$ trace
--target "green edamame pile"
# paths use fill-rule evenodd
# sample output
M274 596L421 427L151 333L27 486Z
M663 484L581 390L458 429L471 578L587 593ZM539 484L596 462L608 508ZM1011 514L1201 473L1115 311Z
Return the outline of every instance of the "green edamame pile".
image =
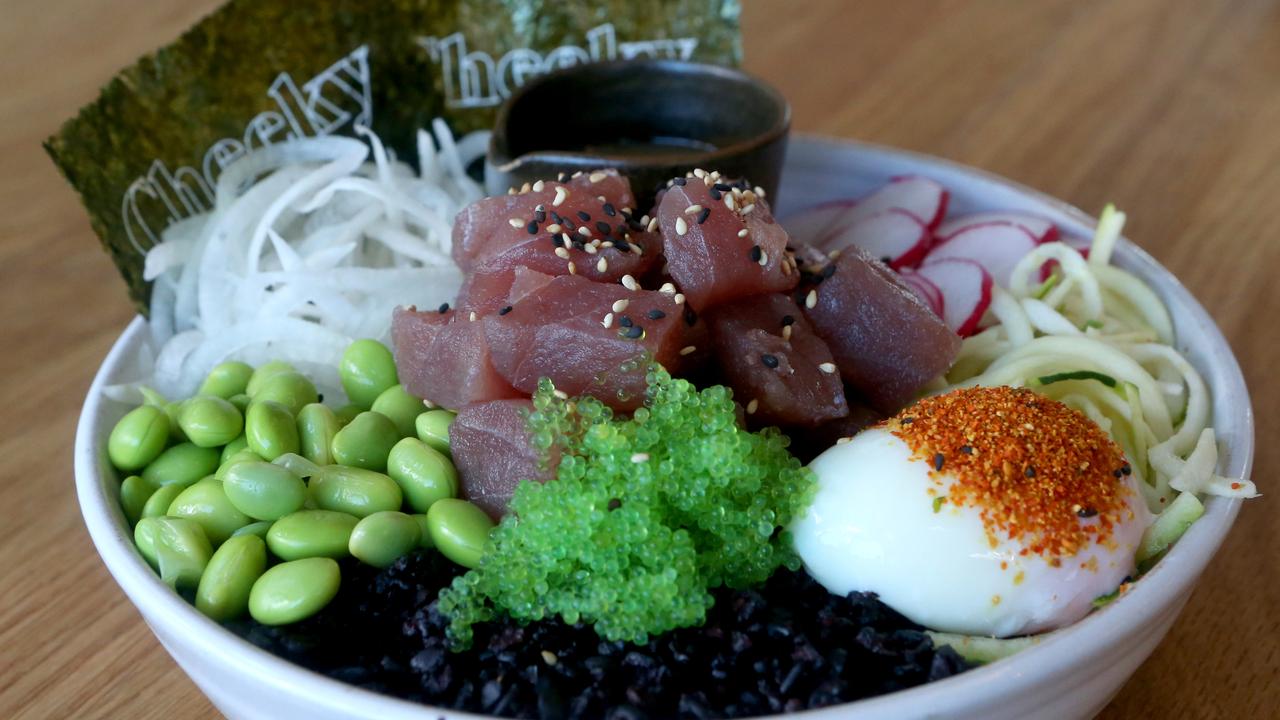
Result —
M321 610L338 593L341 559L349 557L382 569L417 547L434 548L459 565L475 567L493 524L476 506L458 498L458 477L449 452L450 411L429 408L399 384L391 351L375 339L354 342L344 354L338 373L350 403L336 408L324 404L313 382L288 363L274 360L255 369L243 362L225 362L212 369L194 397L172 402L149 388L143 390L144 404L129 411L114 427L107 441L107 456L121 475L120 502L140 553L168 585L194 592L196 608L219 622L248 614L263 625L295 623Z

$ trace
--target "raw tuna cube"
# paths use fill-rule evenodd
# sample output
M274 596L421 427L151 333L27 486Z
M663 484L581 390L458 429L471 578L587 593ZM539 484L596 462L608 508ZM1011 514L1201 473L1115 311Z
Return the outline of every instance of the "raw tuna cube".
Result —
M596 281L614 281L626 274L641 275L657 262L661 239L634 216L634 200L628 181L611 170L580 175L564 183L547 180L520 194L487 198L464 208L455 221L452 253L462 270L492 273L524 266L549 275L578 274Z
M538 450L532 446L526 423L527 414L533 410L533 403L526 399L494 401L469 405L459 411L449 430L452 456L460 477L460 495L480 507L496 520L506 513L509 502L520 482L527 480L543 482L553 477L558 455L552 447L544 464Z
M560 276L515 303L511 311L503 315L491 315L483 320L495 369L516 388L531 394L542 377L550 378L557 388L571 395L593 395L616 409L631 410L644 402L646 365L643 358L647 354L667 368L678 372L682 350L691 336L691 323L686 321L685 306L676 303L672 295L655 291L629 290L619 284L595 283L577 276Z
M534 290L552 280L555 277L522 267L492 272L476 272L469 275L464 281L455 304L459 312L469 317L469 312L476 312L479 317L500 312Z
M752 421L760 424L814 426L828 420L845 416L849 410L844 394L843 384L827 344L817 337L798 306L785 294L769 294L718 305L706 314L719 364L738 401L745 405Z
M884 416L866 405L864 401L855 394L847 393L849 412L845 417L829 420L814 428L804 427L798 432L787 432L791 440L790 451L805 464L835 444L841 439L850 437L882 420Z
M526 396L513 387L497 373L492 364L481 321L473 322L455 310L444 312L398 308L393 312L392 335L399 378L409 392L447 408L460 408L472 403Z
M722 181L714 173L703 179L692 177L679 179L685 183L673 185L664 194L656 212L661 230L668 271L693 306L701 312L720 303L754 295L791 290L799 279L786 252L788 234L774 219L765 202L751 191Z
M842 252L818 284L801 288L796 295L816 331L828 344L845 381L857 389L874 409L889 415L912 400L924 385L948 369L959 351L961 339L886 266L856 248L850 247Z

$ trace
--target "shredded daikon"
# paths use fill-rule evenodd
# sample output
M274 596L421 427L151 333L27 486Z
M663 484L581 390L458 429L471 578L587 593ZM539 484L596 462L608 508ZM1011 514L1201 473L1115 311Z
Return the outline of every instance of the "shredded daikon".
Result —
M363 337L388 340L392 310L400 304L433 307L454 298L463 278L450 256L453 219L464 206L483 197L482 188L465 174L465 167L485 150L484 133L472 134L456 144L446 125L437 119L431 132L418 133L419 171L396 159L370 130L356 128L357 138L332 136L293 140L254 151L228 167L218 179L213 210L171 225L145 257L144 277L153 282L150 321L153 344L157 349L153 385L170 396L190 396L213 365L232 358L254 364L273 359L284 360L315 374L322 390L341 396L335 369L347 344Z

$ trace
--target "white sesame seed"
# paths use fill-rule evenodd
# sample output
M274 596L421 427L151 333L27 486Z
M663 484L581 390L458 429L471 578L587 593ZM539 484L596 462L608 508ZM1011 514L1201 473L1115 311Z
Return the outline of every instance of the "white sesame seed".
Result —
M614 242L608 240L601 243L600 248L610 248L614 247Z
M806 308L812 309L816 306L817 300L817 295L816 290L810 290L805 299L805 304Z
M706 175L706 171L700 168L693 169L693 175L698 178L704 178Z
M745 215L750 213L754 209L755 205L754 203L750 203L741 209L741 214Z
M552 206L559 206L568 196L568 191L562 186L557 186L555 196L552 202Z
M596 183L604 179L608 176L603 172L594 172L589 177L589 181L592 183Z
M686 356L696 351L696 346L690 345L682 348L678 353L682 356Z
M746 413L750 415L755 413L757 409L759 404L757 399L753 399L746 405Z
M828 374L832 374L836 372L837 369L834 363L826 362L822 363L818 366L821 371Z
M576 265L573 261L569 261L567 265L567 270L570 275L576 275Z
M646 230L648 232L653 232L657 229L659 224L657 218L653 218L647 223Z
M614 313L620 313L626 310L629 305L629 300L625 298L616 301L612 304L611 308Z
M838 249L832 251L828 253L828 258L833 260L838 258L843 250Z
M683 218L677 217L675 223L675 229L678 236L682 236L686 235L688 228L687 224Z
M785 341L790 341L792 334L792 326L788 325L783 327L782 336Z
M514 228L522 228L525 226L525 222L523 220L516 218L510 218L508 221L509 225Z
M591 243L589 243L584 246L584 250L589 254L598 254L598 240L595 240Z
M523 194L530 192L531 188L531 184L527 182L522 185L520 189L520 193Z
M698 204L694 204L687 207L684 214L696 214L702 211L702 206Z
M607 271L608 267L608 263L606 258L600 257L596 265L597 272L603 273Z
M567 260L570 257L569 252L565 247L557 247L554 252L559 258Z
M651 218L648 214L644 214L639 220L639 224L648 226Z
M607 201L606 197L602 195L600 195L596 198L599 202L603 203Z
M568 399L568 394L564 391L557 389L553 390L553 395L559 399L564 400Z
M611 312L606 314L601 323L604 328L609 328L613 325L614 314Z
M753 189L754 194L760 198L765 198L766 194L765 190L759 186L755 186Z
M471 311L469 314L469 321L472 322L476 321L477 317L477 313L475 311Z
M507 192L508 195L516 195L518 190L514 187L510 187Z
M582 176L584 172L580 171L576 171L571 175L571 179L575 179Z
M853 438L850 436L846 437L842 437L838 439L835 444L840 445L846 444L852 441Z
M736 202L732 194L725 194L723 200L723 201L727 208L731 211L736 211Z
M629 290L635 291L639 289L639 286L636 280L630 274L626 274L621 279L621 284Z
M580 226L577 233L585 237L591 237L591 230L586 226Z
M664 294L673 295L676 293L676 288L672 283L668 282L662 285L659 289L659 292Z
M434 409L438 407L435 403L427 399L423 399L422 403L425 408L430 409Z
M760 266L767 266L768 262L768 257L767 252L761 250L761 256L758 262Z
M532 190L536 192L540 192L544 189L545 185L544 180L537 180L532 186Z
M746 228L744 228L737 233L737 237L744 238L749 235L749 230Z
M561 233L560 237L563 244L566 248L572 244L572 240L568 233Z
M631 461L634 463L640 463L647 462L650 458L649 453L634 453L631 457Z
M549 233L554 234L560 233L562 230L561 224L553 223L548 225L546 229Z
M557 664L558 660L557 656L552 652L545 650L541 650L541 656L546 664L550 666L553 666Z
M685 301L685 297L682 293L678 293L673 296L673 301L678 305L683 305Z

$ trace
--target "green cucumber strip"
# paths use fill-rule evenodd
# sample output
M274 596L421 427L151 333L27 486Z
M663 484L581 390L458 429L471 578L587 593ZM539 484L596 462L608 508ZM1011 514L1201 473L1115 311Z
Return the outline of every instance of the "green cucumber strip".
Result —
M950 646L967 661L976 664L986 664L1015 654L1040 642L1047 634L1002 639L990 637L937 632L926 630L935 646Z
M1033 297L1039 300L1043 300L1062 279L1062 274L1055 269L1046 280L1039 285L1033 293Z
M1191 525L1204 514L1204 506L1193 493L1184 492L1179 494L1144 533L1135 556L1137 562L1142 563L1166 550L1184 534Z
M1072 380L1095 380L1101 382L1105 385L1113 388L1117 386L1117 381L1113 377L1098 372L1086 370L1075 371L1051 374L1036 378L1035 381L1038 385L1046 385L1058 382Z

